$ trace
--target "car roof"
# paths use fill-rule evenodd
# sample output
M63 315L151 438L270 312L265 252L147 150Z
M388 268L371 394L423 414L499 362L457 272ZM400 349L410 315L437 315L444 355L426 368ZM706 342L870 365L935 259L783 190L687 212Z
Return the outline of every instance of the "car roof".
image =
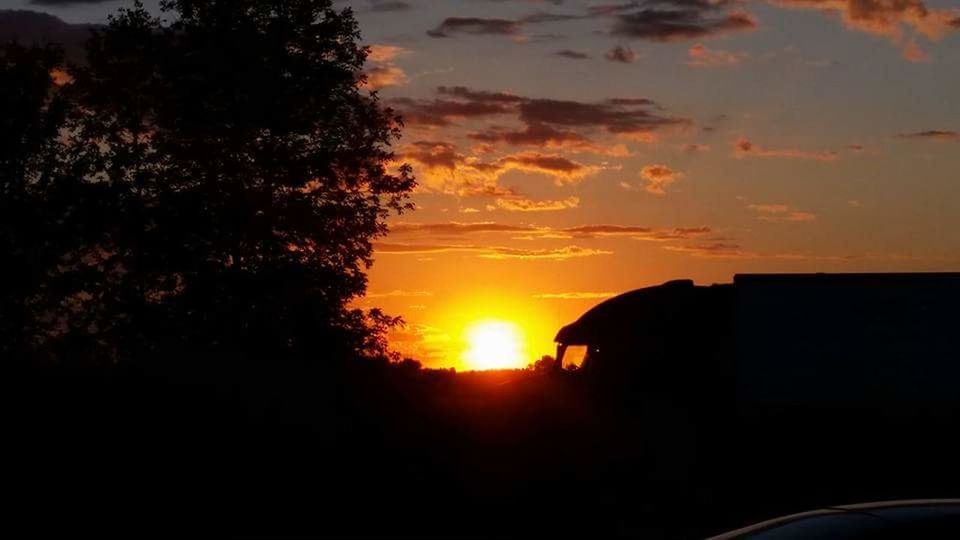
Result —
M738 538L754 533L779 527L790 523L820 516L852 513L880 518L885 518L889 510L933 506L955 506L960 513L960 499L910 499L906 500L885 501L834 506L778 517L709 538L708 540L726 540Z

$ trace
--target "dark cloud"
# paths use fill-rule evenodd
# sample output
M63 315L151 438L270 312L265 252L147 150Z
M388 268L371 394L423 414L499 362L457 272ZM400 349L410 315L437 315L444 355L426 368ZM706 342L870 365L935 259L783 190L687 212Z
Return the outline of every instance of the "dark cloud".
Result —
M514 1L521 1L531 3L549 3L555 5L562 5L564 2L564 0L473 0L476 1L480 1L494 3L502 3Z
M509 93L474 89L462 86L441 86L436 89L441 97L429 99L398 98L390 101L408 124L420 124L429 128L449 126L458 118L487 119L500 116L514 119L520 126L493 125L465 134L468 138L480 143L468 155L449 142L431 138L406 145L398 154L398 158L414 165L425 189L463 197L472 196L511 200L502 204L517 211L523 206L545 210L574 206L570 198L539 205L516 202L521 195L498 185L500 178L511 170L550 176L557 185L575 183L600 171L604 165L587 164L571 159L570 154L587 153L611 157L630 156L630 151L623 142L600 144L592 138L595 131L647 142L655 140L657 129L688 124L688 120L669 117L651 99L635 97L616 98L594 103L530 98ZM539 151L534 150L495 155L498 144L516 147L536 147Z
M949 130L929 130L917 132L908 133L897 135L898 138L913 139L921 139L943 141L960 141L960 132Z
M632 63L636 60L637 56L635 52L631 48L618 45L603 55L607 60L624 63Z
M499 161L506 166L534 172L541 172L559 175L565 177L577 178L585 174L589 167L565 157L556 155L548 155L532 152L527 152L507 156Z
M553 53L558 56L570 59L574 59L578 60L585 59L589 59L590 55L586 53L568 49L564 49Z
M607 103L613 105L636 106L650 106L659 107L655 101L645 98L612 98L607 100Z
M442 168L453 170L466 161L466 156L458 153L455 146L447 142L431 141L418 141L413 143L407 151L401 154L401 159L416 161L430 168Z
M614 4L596 4L587 8L588 13L595 15L614 15L644 9L656 8L665 9L693 9L703 11L720 11L743 3L743 0L630 0L625 2Z
M650 6L658 6L672 8L697 9L707 11L712 11L725 9L743 3L742 0L644 0L632 3L635 4Z
M68 6L86 4L100 4L116 2L120 0L30 0L29 4L41 6Z
M503 92L494 92L473 90L463 86L440 86L436 88L438 94L461 98L473 102L517 103L523 101L525 98L516 95Z
M649 132L667 126L687 124L688 120L663 116L647 110L653 102L639 101L626 103L609 101L600 103L588 103L573 101L545 99L532 99L520 104L520 119L529 125L545 124L570 127L600 127L611 133L632 133Z
M698 39L724 33L754 29L757 25L756 21L748 14L741 12L713 14L714 9L643 9L637 12L618 15L612 29L612 34L621 37L662 42Z
M449 17L427 34L433 37L447 37L459 33L479 35L498 35L517 36L527 26L586 19L613 18L614 22L611 33L618 36L656 41L670 41L701 38L728 32L754 29L757 22L747 13L731 10L742 4L742 0L634 0L617 4L604 4L589 6L581 13L560 13L540 11L514 20L471 17ZM794 0L815 2L821 0Z
M450 17L445 19L434 29L427 31L428 37L441 38L451 37L457 34L508 36L518 36L524 26L573 20L585 18L583 15L574 15L543 12L536 12L516 20L475 17ZM539 35L537 40L549 39L559 37L551 34ZM550 2L556 4L560 2Z
M437 38L449 37L454 34L461 33L475 35L514 35L519 33L522 23L504 19L492 19L473 17L449 17L435 28L427 32L429 36Z
M412 6L410 3L398 0L371 0L370 11L379 12L387 12L409 10Z
M448 87L442 86L436 90L445 98L420 100L400 98L389 101L400 112L406 123L434 126L448 126L457 118L473 118L509 114L515 115L527 128L519 131L491 130L470 135L476 140L487 142L511 142L511 138L517 144L536 144L549 146L548 142L589 142L586 137L561 128L585 127L602 129L614 134L636 134L649 133L664 127L690 124L689 120L665 116L655 101L645 98L615 98L597 103L524 97L507 93L476 90L461 86Z
M623 144L605 145L597 143L585 136L574 131L557 129L543 124L533 124L518 130L514 130L495 127L479 132L469 133L468 137L474 140L485 143L502 143L515 146L534 146L543 148L558 149L575 153L589 153L617 157L629 156L630 152Z
M508 144L520 146L564 146L570 143L589 143L589 138L572 131L560 130L541 124L527 126L525 129L515 131L499 129L492 129L482 132L471 133L467 137L482 142L502 142Z
M618 4L600 4L589 6L587 9L588 16L605 16L614 15L631 10L636 9L641 6L639 1L632 1Z
M580 15L563 14L544 12L538 12L523 17L518 22L522 24L534 24L558 22L562 22L581 19L584 17Z
M530 3L547 3L555 5L562 5L564 2L564 0L518 0ZM486 1L498 2L513 1L517 0L487 0Z
M427 100L416 100L408 98L396 98L390 101L391 105L399 108L405 122L409 124L417 124L435 126L446 126L451 124L453 119L488 116L509 113L514 110L510 107L500 102L492 101L466 101L439 99Z

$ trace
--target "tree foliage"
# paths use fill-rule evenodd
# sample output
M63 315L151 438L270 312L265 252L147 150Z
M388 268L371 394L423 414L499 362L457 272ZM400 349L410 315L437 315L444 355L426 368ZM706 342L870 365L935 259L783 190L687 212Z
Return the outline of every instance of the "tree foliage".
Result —
M40 329L30 315L32 306L38 302L44 285L43 273L57 263L56 254L64 249L62 236L51 234L50 224L63 214L56 197L46 197L59 171L57 134L64 121L66 108L54 85L50 74L62 61L62 53L52 48L25 48L15 44L7 44L0 54L0 250L4 273L0 288L0 356L6 357L25 349L35 340Z
M3 77L13 79L27 105L3 104L22 111L9 132L23 139L19 147L4 145L3 204L22 207L24 213L4 223L4 251L22 254L24 238L42 236L41 256L28 268L22 255L13 264L40 283L12 285L4 301L19 306L22 321L5 320L4 333L29 334L31 347L53 357L108 363L135 358L227 358L236 361L329 354L384 355L383 331L396 321L378 312L362 313L349 306L365 290L373 239L385 233L388 214L407 210L414 181L408 166L396 166L389 144L400 135L401 120L360 87L367 50L359 44L358 26L349 10L336 11L329 0L169 0L161 3L166 20L152 16L140 5L120 11L88 41L85 65L72 68L73 83L58 88L48 74L58 60L48 52L6 48ZM26 203L13 203L16 188Z

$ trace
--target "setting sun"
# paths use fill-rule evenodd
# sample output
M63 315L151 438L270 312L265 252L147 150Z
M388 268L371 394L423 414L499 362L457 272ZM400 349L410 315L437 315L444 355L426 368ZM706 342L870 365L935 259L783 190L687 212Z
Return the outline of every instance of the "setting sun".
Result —
M465 334L466 340L469 348L464 352L463 361L470 369L481 370L513 368L522 367L526 362L524 339L521 330L516 324L498 320L488 320L474 323L467 327Z

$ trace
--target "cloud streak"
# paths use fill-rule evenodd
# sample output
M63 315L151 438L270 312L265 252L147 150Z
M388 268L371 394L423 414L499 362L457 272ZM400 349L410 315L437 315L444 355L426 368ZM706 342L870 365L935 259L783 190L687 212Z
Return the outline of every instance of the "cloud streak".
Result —
M414 298L431 297L434 293L430 291L425 291L421 290L417 291L400 290L398 289L387 292L379 293L369 292L364 296L367 298Z
M915 261L924 259L913 255L892 253L888 254L868 253L842 255L793 252L783 252L763 253L744 250L740 245L721 243L709 243L680 246L665 246L666 250L696 257L740 259L756 259L796 261L845 262L870 261ZM937 260L936 256L930 260Z
M582 60L589 59L590 55L584 52L567 49L563 49L556 52L554 54L561 57L576 60Z
M479 258L495 260L527 260L564 261L572 259L614 254L608 250L588 248L573 245L559 248L535 249L524 249L500 246L465 245L455 244L414 244L392 243L374 243L374 251L378 254L407 255L413 254L452 253L461 252L474 254Z
M738 158L747 158L751 157L766 158L780 158L810 160L826 162L830 162L838 160L840 156L836 151L812 151L793 149L772 149L764 147L754 143L745 137L741 137L734 144L734 156Z
M555 211L571 209L579 206L580 199L575 196L557 200L535 200L524 197L515 196L513 197L504 197L497 199L496 204L499 208L509 211L534 212Z
M447 38L460 34L476 35L507 36L519 41L526 41L522 33L528 26L583 20L601 19L613 21L607 33L617 37L658 42L667 42L706 38L728 33L754 30L758 24L751 15L738 9L742 3L737 0L631 0L616 4L601 4L589 6L578 13L563 13L539 11L516 19L473 17L449 17L427 32L428 37Z
M589 239L618 237L638 240L659 241L677 241L701 238L712 233L712 229L706 226L673 228L604 224L593 224L565 227L541 227L530 225L513 225L491 222L462 223L458 222L441 222L437 223L400 223L390 226L390 235L455 236L477 234L515 234L522 233L534 238Z
M448 17L433 29L428 31L427 35L434 38L446 38L458 34L481 35L518 35L522 26L522 22L503 19L498 19L474 17Z
M610 298L617 295L619 293L609 292L580 292L575 292L543 293L531 295L533 298L544 299L567 300L576 300L603 299Z
M731 2L719 2L715 4L708 2L690 2L674 1L671 9L643 7L634 12L617 15L611 33L616 37L639 39L660 42L669 42L698 39L729 33L754 30L758 25L755 19L747 13L738 11L734 12L722 12L722 8ZM648 2L647 4L659 3L664 4L668 2Z
M737 53L716 49L711 49L702 44L696 44L688 49L688 59L686 63L688 66L702 68L715 68L730 67L738 65L749 56L745 53Z
M486 130L467 134L470 139L485 143L500 143L516 146L531 146L549 149L556 149L576 153L588 153L616 157L627 157L630 153L624 144L604 145L596 143L586 136L568 129L559 129L543 124L532 124L520 129L514 130L494 127Z
M960 132L949 130L929 130L924 131L900 134L895 137L903 139L928 140L946 142L960 142Z
M816 221L817 215L809 212L795 210L786 205L780 204L751 204L746 207L754 212L758 213L757 219L765 221L776 222L805 222Z

